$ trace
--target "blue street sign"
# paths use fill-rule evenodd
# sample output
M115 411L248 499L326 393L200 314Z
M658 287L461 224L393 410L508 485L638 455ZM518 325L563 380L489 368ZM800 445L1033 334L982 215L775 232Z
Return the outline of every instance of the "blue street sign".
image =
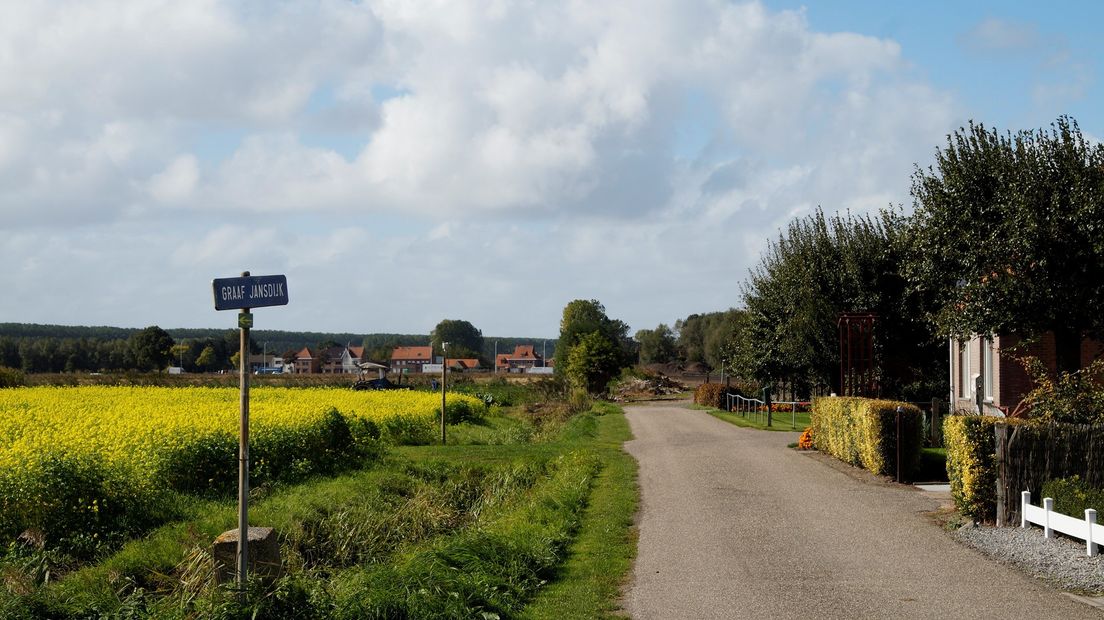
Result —
M247 276L231 278L213 279L213 291L216 310L240 309L282 305L288 304L287 284L285 275L269 275L265 276Z

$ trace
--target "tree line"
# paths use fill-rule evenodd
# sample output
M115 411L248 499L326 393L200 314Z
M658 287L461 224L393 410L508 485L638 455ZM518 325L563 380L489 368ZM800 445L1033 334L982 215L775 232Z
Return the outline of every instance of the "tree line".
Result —
M826 214L821 210L792 222L768 245L740 289L741 308L690 316L674 323L636 332L641 362L700 362L712 368L723 367L754 383L780 386L799 396L840 391L840 338L837 324L842 313L875 313L874 348L876 379L882 394L911 401L947 393L947 338L965 339L978 335L1014 334L1029 342L1047 332L1054 334L1058 370L1069 372L1079 370L1081 340L1104 335L1104 197L1104 146L1086 140L1074 120L1062 116L1048 129L1010 133L972 123L950 135L930 168L916 168L912 178L913 213L906 216L900 207L888 207L873 215Z
M152 326L143 329L102 326L72 326L8 323L0 323L0 366L19 369L27 373L103 372L160 370L170 365L178 366L191 373L229 370L237 368L240 337L237 329L176 328L170 329ZM253 355L265 352L291 361L305 346L317 352L333 346L359 345L363 347L366 359L388 362L395 347L433 345L440 352L439 335L455 343L449 352L450 357L477 357L488 367L492 365L496 342L500 353L512 352L517 344L532 344L540 351L544 340L518 337L486 338L468 321L444 320L428 335L382 333L368 334L251 330L250 351ZM556 340L548 339L547 350L550 357L554 354Z

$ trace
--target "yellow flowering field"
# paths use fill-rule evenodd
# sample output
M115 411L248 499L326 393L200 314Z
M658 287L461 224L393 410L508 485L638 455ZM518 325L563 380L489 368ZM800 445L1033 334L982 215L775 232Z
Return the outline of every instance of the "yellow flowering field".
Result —
M234 388L85 386L0 389L0 533L13 535L24 529L93 531L138 530L166 518L164 500L167 492L225 492L235 487L237 478L238 390ZM259 387L251 390L251 475L256 484L271 480L290 480L313 473L332 473L377 454L379 443L426 443L432 440L441 397L433 393L406 391L377 392L330 388L291 388ZM471 396L449 395L449 417L480 415L484 404Z

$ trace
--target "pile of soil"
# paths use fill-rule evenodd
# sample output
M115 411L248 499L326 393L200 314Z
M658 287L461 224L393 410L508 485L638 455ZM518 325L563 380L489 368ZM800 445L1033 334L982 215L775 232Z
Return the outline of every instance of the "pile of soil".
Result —
M663 374L657 374L646 378L636 378L623 381L617 386L612 395L612 400L616 402L625 402L637 400L648 400L660 396L677 395L687 390L686 386L679 382L674 380Z

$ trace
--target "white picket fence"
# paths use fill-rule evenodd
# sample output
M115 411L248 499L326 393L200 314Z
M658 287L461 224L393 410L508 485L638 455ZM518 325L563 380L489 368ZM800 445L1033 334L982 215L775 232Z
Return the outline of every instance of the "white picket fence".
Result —
M1096 524L1096 510L1090 508L1085 510L1085 519L1079 519L1053 511L1053 498L1044 498L1042 507L1030 504L1030 491L1023 491L1021 495L1021 528L1027 528L1029 523L1035 524L1043 527L1045 537L1051 539L1055 537L1054 532L1058 532L1086 541L1086 551L1088 556L1096 556L1098 552L1098 545L1096 541L1104 543L1104 525Z

